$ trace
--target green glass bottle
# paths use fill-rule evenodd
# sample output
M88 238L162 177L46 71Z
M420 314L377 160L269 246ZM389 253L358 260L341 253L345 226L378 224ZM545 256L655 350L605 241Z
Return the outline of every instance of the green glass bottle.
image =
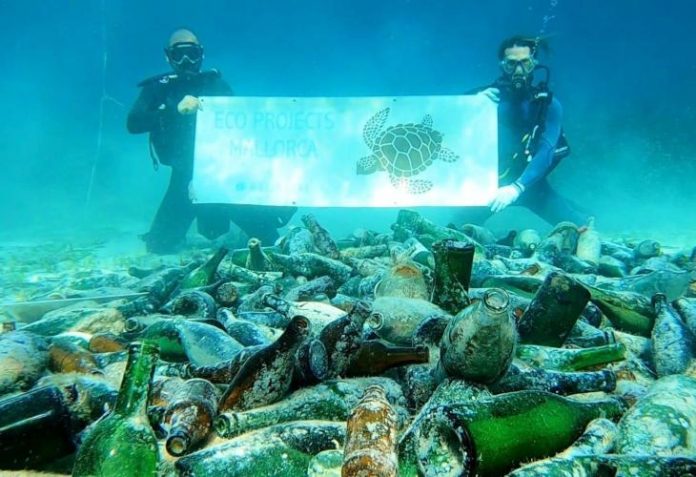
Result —
M446 475L437 471L448 465L452 475L500 476L523 462L552 455L566 448L581 435L590 421L599 417L618 418L625 410L625 402L613 397L583 401L575 400L540 391L520 391L453 405L445 405L432 410L428 419L424 420L419 432L419 468L426 475Z
M650 336L654 321L654 312L651 306L650 299L641 294L630 292L626 292L607 290L592 286L586 285L591 294L591 299L602 311L610 321L614 327L620 330L646 337Z
M594 456L612 451L617 432L617 426L611 420L600 418L590 422L582 436L568 448L553 457L524 465L509 474L508 477L541 477L570 475L575 476L596 475L600 464Z
M549 370L568 371L579 371L594 366L608 363L623 360L626 349L622 343L581 349L559 348L535 345L519 345L516 349L516 357L532 365Z
M160 457L156 437L149 423L147 415L147 404L149 391L158 357L158 350L155 344L146 342L130 344L128 362L119 394L113 410L94 425L85 438L78 451L72 473L73 477L88 476L132 476L137 477L156 476Z
M207 262L193 270L185 277L183 279L180 285L181 289L195 288L209 285L215 281L215 275L219 265L229 251L226 247L221 247Z

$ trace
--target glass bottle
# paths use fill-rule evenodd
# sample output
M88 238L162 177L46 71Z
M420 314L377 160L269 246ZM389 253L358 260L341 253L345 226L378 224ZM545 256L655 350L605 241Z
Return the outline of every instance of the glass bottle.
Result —
M347 433L342 472L342 477L350 477L364 475L380 477L397 477L398 473L396 446L397 442L397 416L387 399L385 390L377 385L368 387L363 396L351 413L347 422Z
M537 291L529 306L519 320L517 326L521 343L526 343L558 347L562 345L590 299L590 293L580 284L565 274L558 272L550 272L541 286Z
M181 281L180 289L196 288L212 284L215 280L215 275L220 263L228 253L228 249L225 247L221 247L216 252L207 262L193 270Z
M160 458L156 437L148 421L147 410L148 395L158 357L158 350L156 345L146 341L141 343L134 343L129 346L129 357L119 394L113 410L96 423L85 437L78 451L73 470L73 477L88 476L135 476L156 476Z
M456 314L471 303L467 295L472 272L475 248L470 244L453 240L445 240L435 243L432 247L435 259L435 281L433 291L432 301L448 312Z
M447 326L440 342L440 367L449 376L482 383L492 382L506 372L514 356L514 349L517 339L515 325L509 310L509 295L503 290L494 288L486 291L482 301L468 307L456 315Z
M419 466L424 475L437 475L437 468L446 464L460 472L449 475L475 475L488 476L503 475L522 462L547 457L566 448L581 435L590 421L599 417L618 418L627 408L622 400L612 397L583 401L575 400L540 391L520 391L453 405L444 405L431 411L429 419L424 419L419 434Z
M549 370L566 371L578 371L594 366L624 360L626 348L622 343L609 345L578 349L566 348L559 348L535 345L519 345L516 349L516 357L532 365Z

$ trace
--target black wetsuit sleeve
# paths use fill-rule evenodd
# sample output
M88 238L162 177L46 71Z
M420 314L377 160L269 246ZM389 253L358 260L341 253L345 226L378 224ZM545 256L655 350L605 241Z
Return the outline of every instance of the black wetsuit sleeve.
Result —
M218 77L214 80L206 92L207 95L212 96L231 96L234 94L231 87L229 85L222 77Z
M127 128L130 133L137 134L154 131L159 125L161 113L162 99L158 97L153 86L147 85L142 88L136 101L128 114L127 123Z
M521 175L516 182L527 188L546 176L553 164L554 151L560 137L562 122L562 108L559 102L554 97L548 108L543 134L539 139L537 148L531 160Z

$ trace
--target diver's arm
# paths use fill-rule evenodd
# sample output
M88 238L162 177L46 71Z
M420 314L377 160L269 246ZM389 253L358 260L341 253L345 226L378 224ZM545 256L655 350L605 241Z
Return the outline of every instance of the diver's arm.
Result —
M562 109L560 104L554 97L548 108L543 135L540 137L537 149L531 160L521 175L515 182L523 190L531 186L544 177L550 169L553 163L554 151L560 137L562 120Z
M162 113L161 109L161 102L157 100L152 87L146 86L142 89L136 101L128 115L127 122L127 128L130 133L137 134L154 131L160 125L160 117Z

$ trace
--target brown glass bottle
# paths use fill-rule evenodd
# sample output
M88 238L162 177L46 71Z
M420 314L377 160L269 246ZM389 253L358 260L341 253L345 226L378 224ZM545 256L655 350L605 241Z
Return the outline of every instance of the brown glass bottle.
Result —
M343 477L366 475L377 477L397 477L398 471L396 447L397 443L397 416L387 399L384 389L379 386L370 386L350 415L347 425L347 433L342 472Z
M411 364L421 364L429 362L429 352L427 347L423 346L418 347L396 346L390 346L379 340L369 340L363 342L351 358L348 367L346 375L351 377L358 376L363 376L378 375L393 367Z
M207 437L212 429L212 424L216 414L216 408L219 395L216 387L208 381L201 379L192 379L185 382L177 391L171 402L164 411L163 427L168 430L166 441L166 449L169 454L177 457L188 453Z

